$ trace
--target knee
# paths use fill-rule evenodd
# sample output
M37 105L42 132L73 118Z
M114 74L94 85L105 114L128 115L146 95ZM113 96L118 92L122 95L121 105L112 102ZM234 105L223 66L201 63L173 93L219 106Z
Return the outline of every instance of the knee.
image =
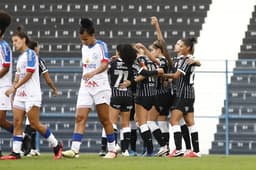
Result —
M86 120L86 117L82 115L77 115L76 118L76 123L78 123L82 122Z
M108 119L100 119L101 124L105 127L106 126L111 124L110 120Z

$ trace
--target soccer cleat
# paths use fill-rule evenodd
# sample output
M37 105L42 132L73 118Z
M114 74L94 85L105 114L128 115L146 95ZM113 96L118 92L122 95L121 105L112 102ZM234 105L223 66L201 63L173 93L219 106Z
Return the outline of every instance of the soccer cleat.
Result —
M115 152L109 151L103 158L109 159L113 159L117 157L117 152Z
M137 156L137 152L132 150L130 151L129 152L129 156Z
M39 156L40 154L40 152L34 149L31 149L30 153L27 155L28 157L35 156Z
M142 156L146 154L147 154L147 149L148 148L144 147L142 153L141 154Z
M99 156L105 156L106 155L106 151L102 150L99 152Z
M53 148L54 156L54 160L60 159L62 156L63 144L62 143L58 143L58 145L57 146Z
M117 143L115 146L115 151L118 153L122 152L121 151L121 149L119 145Z
M73 150L66 150L68 151L63 151L62 154L63 157L70 158L79 158L79 153L77 153Z
M163 156L166 156L166 153L167 155L169 151L168 150L167 146L162 146L164 147L160 147L159 151L154 155L159 157Z
M197 158L201 157L200 153L197 153L193 151L189 151L191 152L186 152L183 156L183 157L190 158Z
M126 151L124 153L123 151L121 155L125 157L126 157L130 156L128 150L124 150Z
M146 157L153 157L155 155L152 153L148 153L147 151L141 156Z
M173 150L169 155L166 156L170 158L175 157L180 157L184 155L184 152L180 150L175 150L177 149Z
M21 159L21 157L19 153L12 152L10 155L3 156L2 155L0 159L3 160L14 160Z

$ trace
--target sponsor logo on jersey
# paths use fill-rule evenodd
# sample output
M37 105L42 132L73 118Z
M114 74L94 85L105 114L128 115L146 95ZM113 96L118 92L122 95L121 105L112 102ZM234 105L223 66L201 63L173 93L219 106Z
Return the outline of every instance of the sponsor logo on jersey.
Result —
M99 85L94 81L86 81L85 84L86 87L98 87Z
M26 92L22 90L23 91L18 91L17 94L17 96L23 97L27 96Z

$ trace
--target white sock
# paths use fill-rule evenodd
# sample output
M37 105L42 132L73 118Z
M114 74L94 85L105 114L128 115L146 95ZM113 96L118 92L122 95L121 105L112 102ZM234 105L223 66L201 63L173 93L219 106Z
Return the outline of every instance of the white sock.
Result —
M47 140L49 143L51 147L56 147L58 144L58 142L54 135L51 133L49 137L48 136Z
M22 142L23 141L13 141L13 152L18 153L20 153L21 152ZM20 137L21 137L21 136L20 135Z
M107 145L108 151L115 152L116 152L115 145L115 139L114 141L110 143L108 141Z
M75 151L75 153L79 153L81 142L77 141L72 141L71 148L71 150Z

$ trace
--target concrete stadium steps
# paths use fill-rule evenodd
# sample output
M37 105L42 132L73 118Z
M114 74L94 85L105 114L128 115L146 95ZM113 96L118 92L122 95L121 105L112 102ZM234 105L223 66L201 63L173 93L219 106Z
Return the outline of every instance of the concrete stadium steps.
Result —
M44 1L36 3L30 0L25 0L21 2L16 0L10 1L3 0L3 3L0 4L0 8L9 11L13 16L14 20L9 29L10 34L6 34L6 38L9 39L15 30L16 25L22 24L30 37L39 41L41 45L41 56L52 56L59 57L80 56L81 51L79 45L80 45L78 32L80 19L85 15L94 21L96 30L106 31L110 29L114 33L120 31L126 31L128 27L129 29L149 31L154 30L150 23L150 17L154 15L158 17L163 32L168 32L168 30L181 30L183 35L177 35L177 38L170 34L166 35L166 41L172 45L181 37L198 37L208 11L211 0L198 0L193 2L172 0L168 1L157 0L136 2L138 1L123 1L112 0L105 3L101 1L92 1L90 0L85 2L80 0L66 2L56 1ZM119 35L117 36L120 41L111 41L111 35L107 34L104 36L97 32L97 37L107 42L110 47L115 46L119 43L130 43L139 42L143 39L147 39L147 42L142 42L148 44L152 42L152 40L147 38L148 35L139 35L140 39L136 40L137 35L131 35L131 37L126 38ZM112 47L109 51L112 55L116 51ZM74 30L74 25L77 25L77 29ZM150 35L150 37L157 38L154 36ZM176 40L172 41L173 37Z
M232 154L238 154L255 155L256 153L256 142L254 141L245 141L241 140L239 141L230 141L229 146L229 153ZM209 152L211 154L225 154L226 145L224 140L217 140L213 142L212 143L212 147Z

